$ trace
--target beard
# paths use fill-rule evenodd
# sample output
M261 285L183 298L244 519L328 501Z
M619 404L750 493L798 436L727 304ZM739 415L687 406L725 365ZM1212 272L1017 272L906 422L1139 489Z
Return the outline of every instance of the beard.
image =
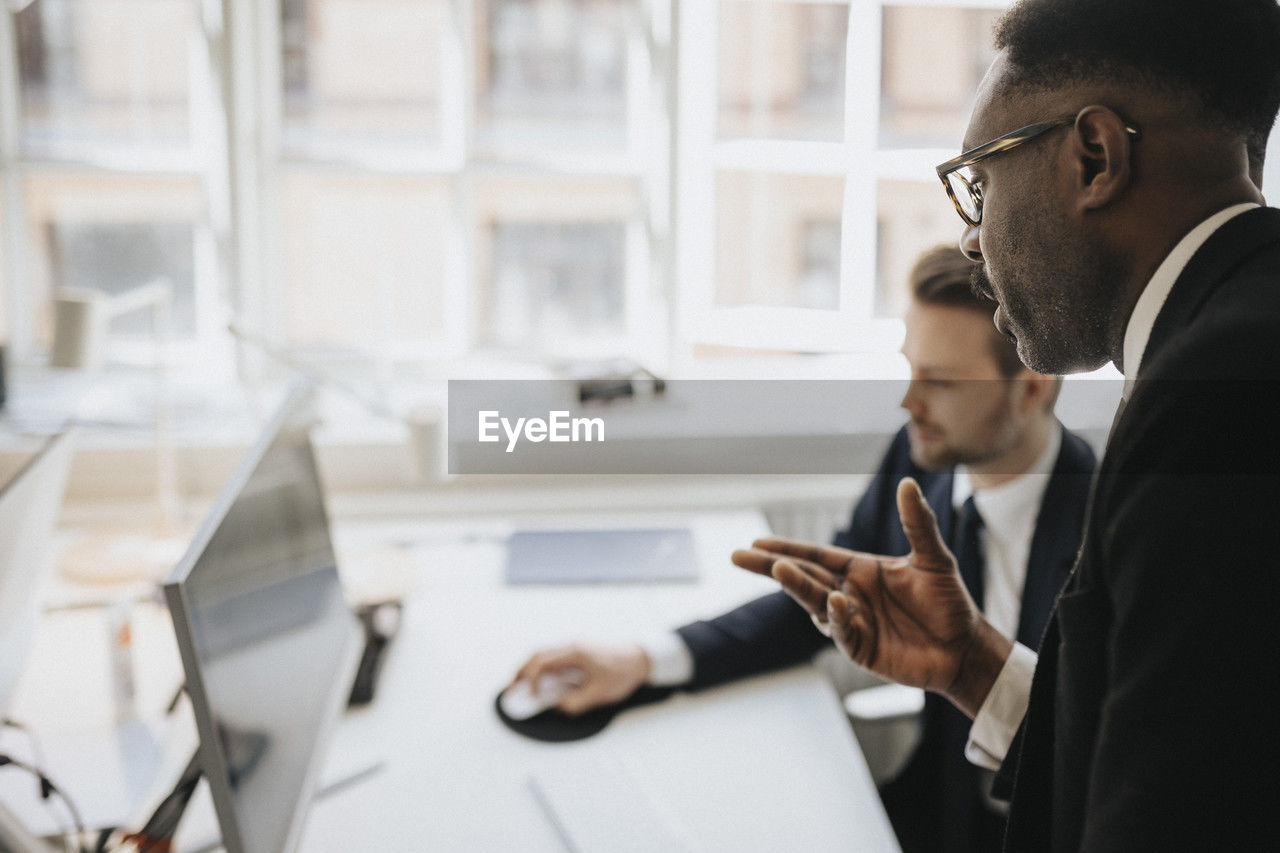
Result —
M1063 374L1095 370L1110 360L1115 296L1122 280L1121 265L1097 243L1084 239L1060 213L1045 205L1027 215L1019 216L1002 229L997 227L989 244L1007 249L986 260L970 277L975 290L998 300L1006 336L1016 342L1019 359L1028 367L1043 374Z
M984 262L974 265L971 271L969 283L972 292L978 298L989 303L992 313L999 305L986 272L986 266ZM1016 339L1013 334L1006 330L1001 332L1009 340L1016 343Z
M984 384L991 393L982 395L987 399L978 401L976 407L984 412L978 420L952 425L955 429L943 430L937 422L921 422L912 417L911 426L917 429L930 429L934 437L930 440L921 439L914 431L909 433L909 445L912 461L925 471L945 471L962 464L970 466L988 464L1006 455L1017 442L1021 433L1016 425L1015 380L971 380Z

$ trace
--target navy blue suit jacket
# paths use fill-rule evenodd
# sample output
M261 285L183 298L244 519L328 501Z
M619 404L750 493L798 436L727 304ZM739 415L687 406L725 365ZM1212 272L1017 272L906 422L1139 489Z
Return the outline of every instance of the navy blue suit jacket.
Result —
M978 789L977 770L964 760L955 732L968 730L968 720L946 700L929 693L922 719L921 742L904 772L884 789L891 817L906 850L985 849L974 821L982 818L974 809L985 809ZM807 613L784 592L762 597L714 619L692 623L677 629L694 658L694 677L688 688L693 690L805 661L832 642L815 629ZM1045 492L1032 537L1017 640L1036 650L1051 609L1076 557L1095 457L1085 440L1064 430L1062 445ZM901 556L910 550L897 511L896 492L899 481L907 475L918 480L949 544L953 527L952 472L928 472L913 464L905 427L893 439L874 478L856 506L849 527L836 535L834 545L872 553ZM896 802L912 803L908 814L897 813Z

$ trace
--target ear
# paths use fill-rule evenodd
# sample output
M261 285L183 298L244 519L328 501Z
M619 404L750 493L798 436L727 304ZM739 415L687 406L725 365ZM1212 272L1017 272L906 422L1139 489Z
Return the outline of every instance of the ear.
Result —
M1126 123L1115 111L1103 106L1091 105L1080 111L1077 115L1070 141L1078 209L1083 211L1100 209L1112 203L1123 194L1132 181L1131 160L1133 137L1126 129Z

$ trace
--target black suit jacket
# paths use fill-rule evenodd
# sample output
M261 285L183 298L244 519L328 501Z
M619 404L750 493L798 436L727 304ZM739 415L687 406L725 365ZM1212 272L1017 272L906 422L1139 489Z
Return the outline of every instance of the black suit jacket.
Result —
M905 770L883 792L887 809L906 850L969 850L992 849L982 843L986 811L978 786L977 770L965 761L961 752L970 722L941 696L927 695L920 742ZM805 661L832 642L815 629L806 612L782 591L762 597L717 618L687 625L677 630L694 657L695 669L691 690ZM1033 535L1022 602L1018 640L1036 649L1050 611L1076 557L1095 457L1086 442L1064 429L1062 445L1045 492ZM896 501L897 483L907 475L917 479L949 542L953 529L952 472L925 472L912 462L905 427L895 436L875 476L855 508L849 527L834 538L835 545L873 553L900 555L911 550L901 528Z
M1276 849L1280 800L1280 727L1274 697L1280 694L1280 660L1276 634L1280 619L1280 446L1274 421L1280 376L1280 211L1264 208L1239 215L1210 237L1188 264L1158 315L1134 389L1108 443L1091 500L1081 556L1045 633L1027 715L998 781L1013 787L1006 850L1219 850Z

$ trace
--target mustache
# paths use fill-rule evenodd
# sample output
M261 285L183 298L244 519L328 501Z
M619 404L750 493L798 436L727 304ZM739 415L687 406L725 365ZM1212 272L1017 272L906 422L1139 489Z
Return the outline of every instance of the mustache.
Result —
M974 265L970 273L970 287L975 296L993 303L998 303L987 274L984 263L979 263Z

